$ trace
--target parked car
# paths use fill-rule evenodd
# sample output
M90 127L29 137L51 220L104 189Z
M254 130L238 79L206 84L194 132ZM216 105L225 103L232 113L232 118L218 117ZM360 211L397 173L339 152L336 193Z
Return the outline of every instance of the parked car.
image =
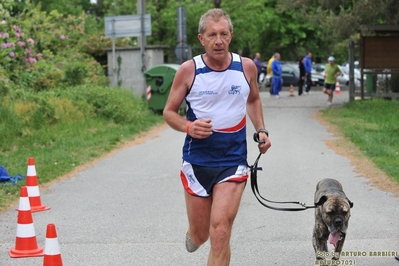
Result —
M267 73L267 63L269 62L262 62L263 66L261 70L261 73L259 77L259 84L263 85L264 83L265 87L270 86L270 77Z
M312 85L315 86L324 86L324 82L325 78L324 75L324 71L320 72L318 72L314 69L312 68L311 78L312 80Z
M341 74L337 79L338 79L339 83L345 85L349 85L349 67L341 66L339 65L338 67L340 68ZM355 86L357 86L357 87L361 85L361 75L360 70L355 68L354 71L354 78ZM363 77L364 83L365 81L365 74Z
M283 86L289 86L292 84L293 86L297 86L300 78L299 68L297 64L289 63L283 63L281 64L282 68L282 72Z
M313 70L318 73L323 73L325 70L325 64L319 63L315 63L317 64L313 64L312 67Z
M354 67L355 69L359 69L359 61L354 61ZM349 62L345 62L341 65L344 67L349 68Z

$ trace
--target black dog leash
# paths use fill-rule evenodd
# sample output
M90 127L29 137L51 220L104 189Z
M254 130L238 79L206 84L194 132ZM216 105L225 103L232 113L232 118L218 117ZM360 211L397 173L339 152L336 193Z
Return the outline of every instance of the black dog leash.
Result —
M306 206L306 204L302 202L296 201L288 202L284 202L272 201L265 198L261 195L258 188L257 179L257 171L263 169L260 167L258 167L258 163L262 153L259 153L258 157L257 158L252 166L249 166L250 170L251 188L256 198L260 203L261 204L267 208L279 211L301 211L306 210L311 208L315 208L318 206ZM284 208L276 207L266 204L264 201L271 203L278 204L293 204L300 205L300 207ZM259 139L259 132L255 133L253 137L255 142L259 143L263 143L264 141Z

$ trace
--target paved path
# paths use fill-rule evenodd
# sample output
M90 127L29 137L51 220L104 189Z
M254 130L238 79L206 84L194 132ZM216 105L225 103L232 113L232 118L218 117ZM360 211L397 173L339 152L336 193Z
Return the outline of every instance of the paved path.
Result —
M70 178L54 183L47 189L41 189L41 199L44 204L50 206L51 210L33 214L35 230L39 245L44 247L46 225L52 222L56 225L64 266L88 266L135 265L139 266L206 265L209 243L204 244L196 253L190 254L185 251L184 238L187 227L183 192L179 177L181 146L185 135L166 128L145 138L144 142L126 148L99 161ZM399 199L370 185L365 177L358 175L348 159L339 155L325 145L325 141L335 138L311 115L318 109L326 108L326 96L317 90L309 96L289 97L287 91L283 91L280 99L272 99L268 92L262 92L265 119L274 146L259 162L265 171L259 173L259 187L263 195L274 200L300 200L312 205L316 182L323 178L336 178L343 184L346 194L354 203L344 250L353 253L345 258L347 263L371 266L399 265L391 256L372 257L369 252L399 252ZM311 241L314 218L313 209L302 212L280 212L267 209L258 203L247 185L233 231L231 265L237 266L300 265L314 265L314 254ZM11 259L7 251L15 245L17 212L14 208L0 214L0 265L8 266L21 265L25 266L42 265L42 258L29 258ZM249 163L253 163L257 155L256 145L251 139L253 128L248 126ZM336 106L348 100L348 93L343 91L334 98ZM40 179L40 162L36 162L37 175ZM366 256L353 256L359 252Z

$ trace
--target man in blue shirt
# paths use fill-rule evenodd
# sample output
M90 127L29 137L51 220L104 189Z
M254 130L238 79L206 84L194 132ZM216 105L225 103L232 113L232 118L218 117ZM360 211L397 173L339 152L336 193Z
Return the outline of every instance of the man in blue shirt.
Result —
M279 91L281 90L282 86L282 76L281 78L282 73L282 69L280 61L280 57L281 57L279 53L275 53L274 59L271 66L272 74L273 74L272 79L273 95L277 98L279 98Z
M310 92L312 81L311 77L312 67L312 54L311 52L307 52L307 54L305 57L305 59L304 64L306 73L305 90L305 95L309 94Z

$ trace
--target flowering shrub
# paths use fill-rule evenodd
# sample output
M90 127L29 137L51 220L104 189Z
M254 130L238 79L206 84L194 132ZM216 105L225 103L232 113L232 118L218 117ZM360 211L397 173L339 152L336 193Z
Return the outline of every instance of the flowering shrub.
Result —
M9 20L2 20L0 24L0 39L1 43L0 50L0 57L3 59L0 63L4 69L10 72L14 72L22 68L29 68L29 64L37 62L38 56L35 52L35 46L34 48L35 41L24 33L20 26L11 19ZM39 57L41 56L39 53Z
M7 87L0 84L0 93L4 94L12 88L23 88L35 91L39 91L78 85L79 84L108 85L109 81L99 63L89 53L87 47L92 45L86 41L89 37L86 20L89 16L83 13L78 17L70 15L66 16L54 10L49 13L41 11L28 3L28 8L16 18L0 19L0 79L9 81ZM96 50L102 53L105 46L100 40L96 39ZM101 35L98 31L90 32L92 36Z

